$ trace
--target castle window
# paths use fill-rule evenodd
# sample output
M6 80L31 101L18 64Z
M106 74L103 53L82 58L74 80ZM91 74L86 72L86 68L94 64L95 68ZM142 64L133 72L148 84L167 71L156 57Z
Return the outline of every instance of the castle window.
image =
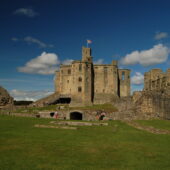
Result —
M63 70L61 70L61 73L63 73Z
M82 66L83 65L79 64L79 71L82 71Z
M69 68L68 70L68 74L71 74L71 70Z
M69 80L67 80L67 83L69 83Z
M79 82L82 82L82 78L80 76L78 79Z
M81 92L82 90L82 88L80 87L78 87L78 92Z
M122 72L122 80L125 80L125 72Z

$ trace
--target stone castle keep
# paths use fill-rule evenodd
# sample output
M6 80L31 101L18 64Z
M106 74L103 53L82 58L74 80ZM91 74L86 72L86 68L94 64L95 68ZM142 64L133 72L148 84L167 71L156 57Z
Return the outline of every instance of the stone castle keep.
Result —
M121 97L125 97L130 96L130 69L118 69L117 61L113 60L111 64L93 64L93 59L91 55L91 48L82 47L82 60L78 61L74 61L69 65L61 65L59 71L56 71L55 88L55 93L60 94L60 98L70 98L70 104L74 106L100 104L112 102L114 98Z

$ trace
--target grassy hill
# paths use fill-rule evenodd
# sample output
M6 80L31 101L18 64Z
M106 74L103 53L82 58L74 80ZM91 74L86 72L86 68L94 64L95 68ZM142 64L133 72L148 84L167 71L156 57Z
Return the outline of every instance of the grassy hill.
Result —
M119 121L109 121L109 126L104 126L80 127L76 130L62 129L35 128L34 124L48 124L52 120L47 119L25 118L0 115L0 169L5 170L7 169L12 170L16 169L17 170L25 169L32 170L38 169L45 170L49 169L58 170L97 170L130 169L150 170L161 169L170 169L170 135L157 135L133 128ZM166 127L170 127L170 122L166 121ZM156 122L149 121L150 126ZM164 121L160 121L159 124L164 124ZM146 123L145 121L140 123Z

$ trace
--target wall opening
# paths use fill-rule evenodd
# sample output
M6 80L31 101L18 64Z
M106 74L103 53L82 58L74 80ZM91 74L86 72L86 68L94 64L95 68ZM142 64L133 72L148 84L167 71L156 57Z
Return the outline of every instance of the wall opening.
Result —
M78 80L80 82L82 82L82 77L79 77Z
M99 118L99 120L103 120L105 116L106 115L101 115Z
M82 88L80 87L78 87L78 92L81 92L82 90Z
M125 80L125 72L122 72L122 80Z
M68 74L71 74L71 69L68 69Z
M54 104L70 104L71 100L71 98L60 98L53 103Z
M82 71L82 66L83 65L79 64L79 71Z
M82 113L78 112L74 112L70 113L70 120L82 120Z

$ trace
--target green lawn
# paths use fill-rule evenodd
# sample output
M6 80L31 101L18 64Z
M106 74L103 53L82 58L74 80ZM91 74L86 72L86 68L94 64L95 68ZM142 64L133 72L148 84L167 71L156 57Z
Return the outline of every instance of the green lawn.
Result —
M170 120L146 120L148 121L144 120L138 120L137 122L142 125L147 126L152 126L156 128L161 129L170 130Z
M49 170L93 170L133 169L142 170L161 170L170 169L170 135L157 135L136 129L125 124L119 121L109 121L109 126L95 127L81 127L77 130L54 129L36 128L33 126L36 124L47 124L52 120L46 119L27 118L4 116L0 115L0 170L14 170L12 169L21 170L30 170L34 169ZM164 124L167 121L160 121L160 124Z

